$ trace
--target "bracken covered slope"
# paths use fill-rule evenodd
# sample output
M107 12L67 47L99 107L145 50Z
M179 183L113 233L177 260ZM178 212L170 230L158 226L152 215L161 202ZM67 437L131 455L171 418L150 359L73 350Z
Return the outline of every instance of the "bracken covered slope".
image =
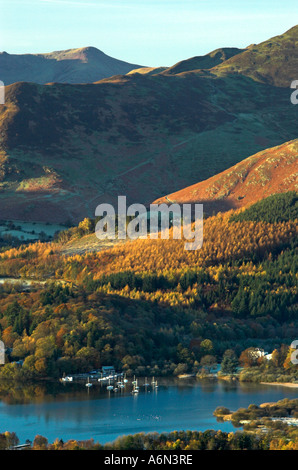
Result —
M230 210L232 208L246 207L273 194L282 193L293 190L298 190L298 139L280 145L258 153L242 161L231 168L202 182L190 186L158 200L155 202L175 202L180 203L203 202L206 212Z

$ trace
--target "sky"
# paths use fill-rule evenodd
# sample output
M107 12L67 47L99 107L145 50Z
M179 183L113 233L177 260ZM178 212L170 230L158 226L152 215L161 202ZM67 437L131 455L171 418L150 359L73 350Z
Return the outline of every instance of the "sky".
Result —
M5 19L0 29L0 51L17 54L30 53L41 53L81 47L94 46L111 56L135 64L149 66L170 66L181 60L199 55L203 55L219 47L236 47L243 48L253 43L258 43L280 34L298 24L298 0L134 0L0 0L0 15Z

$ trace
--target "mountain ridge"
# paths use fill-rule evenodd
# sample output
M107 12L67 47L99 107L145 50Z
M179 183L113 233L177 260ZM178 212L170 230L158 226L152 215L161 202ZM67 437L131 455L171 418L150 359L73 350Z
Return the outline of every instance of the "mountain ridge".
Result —
M298 46L298 25L291 28L282 34L269 39L258 44L253 44L241 53L232 57L212 68L211 72L218 75L235 73L244 75L258 81L281 87L290 87L291 82L297 78L298 62L298 58L294 51Z
M197 56L181 61L170 67L165 70L164 73L169 74L176 74L194 70L199 69L210 69L224 62L230 58L235 56L239 54L246 49L242 49L230 47L223 47L215 50L202 56Z
M161 66L159 67L144 67L140 69L136 69L129 72L128 74L138 73L154 75L160 73L172 75L200 69L200 70L209 69L225 61L229 58L244 51L245 49L234 48L230 47L224 48L219 48L213 51L202 56L195 56L178 62L172 66L168 67Z
M102 51L92 46L56 51L47 53L25 54L9 54L5 52L0 53L0 60L1 80L7 85L17 82L25 81L40 84L44 84L53 82L66 83L92 83L113 75L125 74L134 69L143 67L141 65L133 64L110 57Z

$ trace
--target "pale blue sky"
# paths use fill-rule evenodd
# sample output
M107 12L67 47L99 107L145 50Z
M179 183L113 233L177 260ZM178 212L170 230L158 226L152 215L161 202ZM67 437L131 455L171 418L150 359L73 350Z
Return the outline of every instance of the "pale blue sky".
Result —
M137 64L150 66L171 65L181 60L197 55L202 55L219 47L244 47L252 43L257 43L284 32L298 23L298 0L134 0L0 0L2 24L0 30L0 51L6 51L10 53L39 53L88 46L93 46L116 58Z

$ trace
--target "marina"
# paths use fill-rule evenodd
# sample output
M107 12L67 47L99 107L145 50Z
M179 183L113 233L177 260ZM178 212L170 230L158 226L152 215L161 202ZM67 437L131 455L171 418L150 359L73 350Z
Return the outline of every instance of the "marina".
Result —
M0 396L0 414L1 432L8 431L15 432L23 445L27 439L33 440L36 434L44 436L52 443L56 438L65 440L74 439L81 440L92 439L96 442L104 443L113 441L120 436L142 432L168 432L176 430L196 430L201 431L212 429L230 432L236 430L231 422L218 422L213 413L218 406L223 406L233 410L248 406L253 403L275 402L284 398L297 398L297 391L293 388L255 384L227 383L223 381L188 378L184 379L159 377L153 380L158 382L158 388L152 385L153 378L135 377L137 383L132 385L133 377L128 377L126 382L119 380L111 382L113 389L107 390L108 382L90 378L91 387L86 387L88 376L82 380L34 385L26 391L22 388L14 392L12 388L6 389ZM138 393L132 393L134 385L139 386ZM126 386L121 389L117 381ZM118 388L117 393L112 390Z
M151 384L148 382L147 377L144 379L136 379L135 375L131 380L126 378L126 374L123 372L115 372L111 367L112 373L109 375L103 375L107 371L100 370L90 371L92 372L63 376L60 380L60 382L65 383L81 383L85 381L85 387L90 388L95 384L100 385L105 387L107 391L111 391L115 392L122 391L131 385L132 387L131 394L138 394L140 390L139 380L142 382L141 387L147 390L150 388L157 390L158 386L157 381L153 376Z

